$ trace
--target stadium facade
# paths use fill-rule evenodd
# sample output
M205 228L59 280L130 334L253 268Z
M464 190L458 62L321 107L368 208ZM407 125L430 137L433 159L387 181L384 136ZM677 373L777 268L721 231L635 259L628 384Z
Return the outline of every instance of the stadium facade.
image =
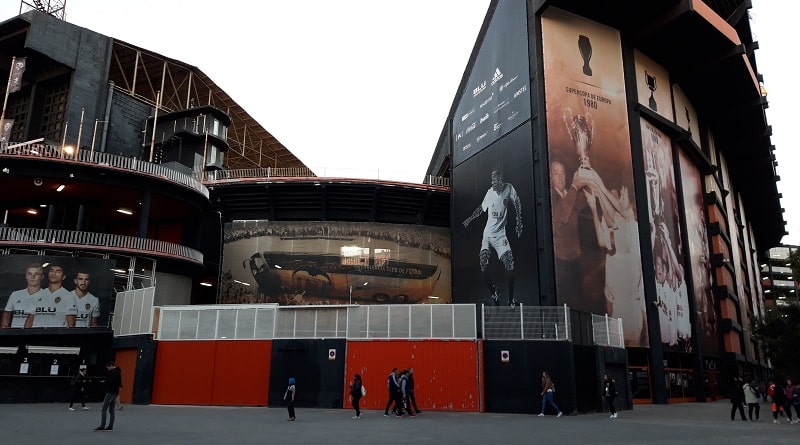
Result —
M311 394L302 405L345 407L348 376L359 371L378 389L392 367L415 366L425 408L530 413L543 369L559 377L558 403L566 411L600 411L599 377L607 372L620 381L622 404L702 401L726 394L733 376L767 379L772 372L749 327L765 310L759 264L767 249L778 245L785 232L772 148L746 1L662 0L657 2L493 0L431 160L426 184L317 177L198 68L32 10L0 24L0 73L21 81L8 95L0 187L15 191L0 201L5 216L0 238L3 297L24 286L30 264L43 265L41 286L51 285L49 271L56 262L65 271L64 288L77 288L78 273L90 274L99 305L98 325L89 329L55 326L3 330L0 340L0 379L21 384L0 394L5 402L61 400L68 377L84 364L96 375L111 356L124 366L123 402L278 405L285 378L300 368ZM435 373L464 376L443 384ZM525 382L512 391L508 381Z

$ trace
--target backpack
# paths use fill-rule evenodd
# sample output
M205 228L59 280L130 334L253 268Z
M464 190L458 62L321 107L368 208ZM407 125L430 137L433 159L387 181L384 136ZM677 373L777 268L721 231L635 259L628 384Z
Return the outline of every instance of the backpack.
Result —
M361 393L362 397L366 396L367 392L366 388L362 382L361 389Z

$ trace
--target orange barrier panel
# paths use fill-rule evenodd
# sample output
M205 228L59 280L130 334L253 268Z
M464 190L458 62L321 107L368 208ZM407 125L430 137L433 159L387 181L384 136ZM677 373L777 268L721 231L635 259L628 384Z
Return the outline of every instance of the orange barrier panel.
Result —
M120 390L119 401L123 403L131 403L133 394L134 379L138 353L138 349L134 348L128 349L120 349L115 352L115 363L120 368L122 375L122 386Z
M387 379L391 369L396 367L400 369L413 367L415 371L415 393L418 406L421 410L468 411L478 412L480 408L480 396L478 346L477 341L447 341L431 340L417 341L395 340L380 341L372 339L368 341L348 341L344 395L344 400L349 400L348 386L354 373L360 373L367 390L367 396L361 400L361 407L365 409L384 409L388 398ZM343 405L347 408L351 408L349 401Z
M159 342L157 347L156 360L152 399L152 404L170 404L207 405L211 404L216 345L215 341L177 341L175 342Z
M211 404L219 405L267 406L268 397L272 341L218 341L214 365L213 386L211 397Z

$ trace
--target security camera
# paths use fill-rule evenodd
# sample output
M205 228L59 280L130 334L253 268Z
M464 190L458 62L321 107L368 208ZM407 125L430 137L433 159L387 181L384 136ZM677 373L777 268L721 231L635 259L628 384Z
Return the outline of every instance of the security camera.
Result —
M33 182L35 186L41 186L43 184L43 180L40 178L35 178Z

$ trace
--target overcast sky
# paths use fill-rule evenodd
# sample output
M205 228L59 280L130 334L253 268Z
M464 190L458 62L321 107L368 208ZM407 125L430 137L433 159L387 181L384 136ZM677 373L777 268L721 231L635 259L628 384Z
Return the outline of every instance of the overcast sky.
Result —
M198 67L318 175L377 178L421 183L491 0L406 0L399 2L372 0L230 0L214 3L180 0L139 0L132 2L101 0L71 0L67 2L66 21ZM800 205L792 192L800 187L799 158L790 133L799 123L793 121L800 94L794 84L794 52L785 50L788 30L797 27L800 5L799 1L753 0L754 31L760 46L756 53L759 73L763 73L769 101L767 113L777 153L788 235L783 242L800 244ZM20 10L19 0L0 1L0 21L15 16Z

